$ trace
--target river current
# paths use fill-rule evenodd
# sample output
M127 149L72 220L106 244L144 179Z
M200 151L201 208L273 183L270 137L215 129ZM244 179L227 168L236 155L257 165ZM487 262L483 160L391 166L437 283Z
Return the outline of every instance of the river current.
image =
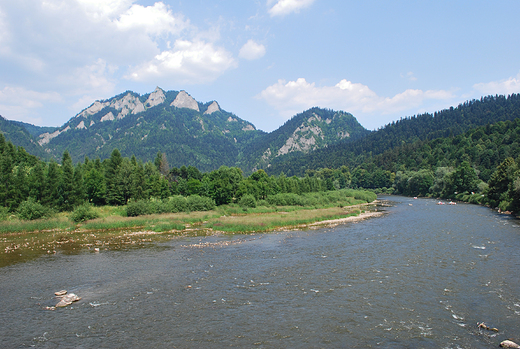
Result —
M387 197L389 206L382 217L326 228L247 235L225 235L206 237L184 237L134 250L84 252L74 255L57 254L0 269L0 347L5 348L289 348L494 348L505 338L520 339L520 221L486 208L467 204L437 205L435 200ZM53 293L62 289L75 293L83 299L67 307L50 311L43 308L57 304ZM497 328L497 332L477 328L478 321Z

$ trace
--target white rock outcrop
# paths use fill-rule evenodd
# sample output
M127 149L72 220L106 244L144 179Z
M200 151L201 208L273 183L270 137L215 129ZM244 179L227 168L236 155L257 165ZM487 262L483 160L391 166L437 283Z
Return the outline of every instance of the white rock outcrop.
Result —
M217 102L215 101L213 101L208 108L204 113L204 114L208 114L208 115L221 110Z
M148 97L144 104L146 108L150 108L158 105L163 103L165 101L166 97L163 90L161 88L157 87L156 88Z
M83 120L74 128L79 129L86 129L86 127Z
M111 121L115 119L115 118L112 112L110 112L108 113L102 117L100 121L102 122L107 121Z
M284 155L291 152L297 151L301 151L305 152L316 148L316 137L324 138L321 128L317 126L306 126L300 125L287 140L285 144L279 150L277 156Z
M176 98L175 99L170 105L179 108L186 108L198 111L200 111L199 108L198 104L194 98L184 91L180 91Z
M56 130L56 131L52 133L47 133L49 132L44 133L39 136L38 144L42 145L41 146L48 143L54 138L58 136L62 133L67 131L70 130L70 126L68 126L62 130Z

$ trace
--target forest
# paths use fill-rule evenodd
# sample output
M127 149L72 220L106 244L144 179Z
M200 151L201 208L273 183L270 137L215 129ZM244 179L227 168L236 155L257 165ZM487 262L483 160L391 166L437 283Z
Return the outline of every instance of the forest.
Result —
M0 217L5 218L15 213L23 219L42 218L55 212L72 211L85 205L102 206L126 206L128 216L159 212L163 210L210 210L219 205L234 204L253 207L257 205L305 205L301 194L361 188L380 193L435 197L476 203L519 214L520 208L520 95L489 97L430 115L424 115L395 122L358 140L320 150L300 157L288 158L266 170L256 170L246 177L239 167L222 166L215 170L204 172L191 165L170 168L167 154L158 151L153 161L144 162L135 156L123 157L118 149L114 149L107 159L88 159L74 163L68 151L64 151L60 162L43 160L29 153L21 146L16 147L0 133ZM164 202L169 208L162 207L156 202ZM300 165L305 159L307 166Z
M34 219L46 217L54 212L71 211L86 204L98 206L109 205L121 206L127 205L127 215L137 215L157 212L164 208L153 206L152 202L164 201L174 206L169 208L170 212L185 210L188 204L192 210L211 210L217 205L236 203L243 206L254 207L258 204L271 205L306 205L300 194L348 188L350 181L348 169L342 168L336 170L324 169L304 177L268 176L264 170L258 170L246 178L240 168L223 166L216 170L204 173L193 166L169 167L166 154L158 152L153 162L149 161L144 163L134 157L122 157L118 149L114 149L109 158L102 161L99 158L92 160L87 157L81 162L74 164L68 151L64 152L60 163L53 161L46 162L26 152L23 147L16 147L0 133L0 216L5 219L10 213L17 213L21 219Z

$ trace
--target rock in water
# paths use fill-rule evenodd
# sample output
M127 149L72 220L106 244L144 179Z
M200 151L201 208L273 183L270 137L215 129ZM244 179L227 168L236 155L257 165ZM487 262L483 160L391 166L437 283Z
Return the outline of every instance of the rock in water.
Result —
M505 340L500 343L500 347L507 348L520 348L520 345L516 344L516 343L509 340Z
M63 290L55 292L55 295L58 296L62 296L68 293L67 292L66 290Z
M56 305L56 307L64 307L69 305L76 301L82 299L75 294L74 293L70 293L63 296L60 301Z

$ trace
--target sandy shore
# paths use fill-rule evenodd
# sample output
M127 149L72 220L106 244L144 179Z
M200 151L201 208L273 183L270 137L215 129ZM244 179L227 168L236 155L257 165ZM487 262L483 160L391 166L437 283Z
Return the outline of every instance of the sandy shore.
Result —
M377 211L373 211L375 212L368 212L362 213L356 216L352 216L344 218L337 219L331 220L327 220L308 224L308 226L319 226L326 225L333 226L342 224L350 222L360 221L368 218L377 217L383 215L383 212Z

